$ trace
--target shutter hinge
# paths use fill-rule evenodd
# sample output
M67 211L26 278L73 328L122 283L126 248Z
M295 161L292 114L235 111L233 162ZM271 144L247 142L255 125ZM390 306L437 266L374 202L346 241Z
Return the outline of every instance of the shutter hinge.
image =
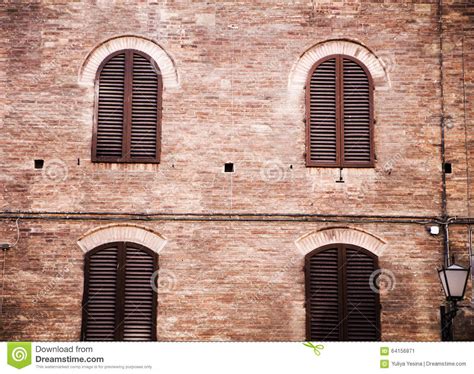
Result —
M302 122L306 124L307 123L307 119L305 118L304 117L302 121L304 121Z

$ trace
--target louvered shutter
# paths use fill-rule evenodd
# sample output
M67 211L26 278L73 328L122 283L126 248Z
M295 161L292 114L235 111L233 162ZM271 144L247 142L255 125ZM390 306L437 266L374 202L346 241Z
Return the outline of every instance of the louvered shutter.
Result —
M148 158L153 159L156 157L157 147L158 97L159 80L157 72L151 62L138 53L133 53L133 81L132 104L131 144L131 158Z
M102 67L98 76L97 121L93 141L93 161L106 162L159 162L159 156L161 132L161 99L162 85L160 72L149 56L137 51L126 50L110 57Z
M306 121L307 126L306 147L306 160L308 166L349 167L370 167L373 163L373 141L372 137L373 115L373 88L371 79L366 69L354 59L341 55L335 55L318 62L312 70L307 82Z
M347 166L352 163L357 164L367 164L371 162L371 89L368 76L364 70L359 64L352 60L345 58L343 60L343 116L344 162Z
M371 275L376 269L376 264L374 258L359 250L351 248L346 248L346 261L345 265L346 273L346 294L347 326L347 335L346 340L351 340L374 341L378 340L379 331L378 320L378 307L377 294L371 289L369 280Z
M138 341L149 341L156 340L156 311L157 305L156 294L151 283L154 279L154 273L158 267L157 255L142 246L132 243L118 242L104 245L93 250L86 255L83 312L82 339L88 341L110 341L115 340Z
M86 263L85 274L85 297L83 308L84 312L83 323L83 340L90 341L110 341L115 340L116 314L117 282L118 252L118 247L110 247L96 252L89 256Z
M337 117L336 76L336 59L332 58L319 64L312 75L309 84L309 116L307 119L309 150L309 162L320 165L334 165L338 162L337 155Z
M338 276L338 248L329 248L310 257L306 264L307 292L306 306L309 320L308 333L309 340L326 340L331 341L340 339L339 293L338 290L339 283Z
M360 248L339 244L316 250L306 256L306 299L307 321L307 340L314 340L326 341L338 340L375 341L380 339L379 295L370 288L370 276L377 268L377 259L366 251Z
M110 159L118 159L122 157L124 118L125 73L125 53L120 53L109 60L103 67L99 75L97 122L96 147L96 154L97 158Z
M155 268L155 262L152 255L140 249L131 247L128 243L126 253L125 282L124 313L124 325L123 340L130 341L149 341L154 340L155 316L154 309L156 309L156 300L154 291L151 284L152 279Z

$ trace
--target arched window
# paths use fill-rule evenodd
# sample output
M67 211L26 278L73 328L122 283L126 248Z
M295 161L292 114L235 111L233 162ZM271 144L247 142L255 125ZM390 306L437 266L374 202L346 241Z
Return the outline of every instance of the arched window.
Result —
M158 163L160 159L161 117L162 81L159 68L147 54L134 50L121 50L110 55L99 67L96 79L96 90L95 117L92 148L92 160L98 162L123 162Z
M379 294L373 290L373 284L371 287L371 275L378 267L377 256L366 250L355 246L342 244L334 244L317 249L309 253L305 259L306 290L307 340L326 341L375 341L380 340L380 315Z
M157 310L156 279L156 272L158 268L158 255L149 249L137 244L128 242L115 242L102 245L88 252L85 259L82 334L82 340L87 341L156 341L156 314Z
M374 163L373 130L373 86L372 79L368 70L361 62L349 56L339 54L328 56L316 62L310 71L306 86L306 166L329 167L372 167Z

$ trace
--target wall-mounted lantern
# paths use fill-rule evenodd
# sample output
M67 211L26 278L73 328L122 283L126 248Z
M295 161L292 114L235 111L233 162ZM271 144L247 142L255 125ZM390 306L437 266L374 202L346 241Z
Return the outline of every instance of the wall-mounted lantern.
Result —
M469 278L470 268L466 268L456 264L454 264L454 258L453 263L446 267L444 266L437 271L446 297L446 305L440 306L441 318L441 333L442 341L453 341L453 320L458 311L457 302L463 299L465 292L468 279Z

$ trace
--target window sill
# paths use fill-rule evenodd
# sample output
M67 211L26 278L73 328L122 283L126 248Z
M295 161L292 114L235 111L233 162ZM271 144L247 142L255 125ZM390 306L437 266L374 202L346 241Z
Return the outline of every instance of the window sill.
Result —
M159 160L155 159L145 159L147 158L142 159L124 160L120 159L102 158L95 158L91 159L91 162L96 163L106 163L127 164L159 164L160 162Z

